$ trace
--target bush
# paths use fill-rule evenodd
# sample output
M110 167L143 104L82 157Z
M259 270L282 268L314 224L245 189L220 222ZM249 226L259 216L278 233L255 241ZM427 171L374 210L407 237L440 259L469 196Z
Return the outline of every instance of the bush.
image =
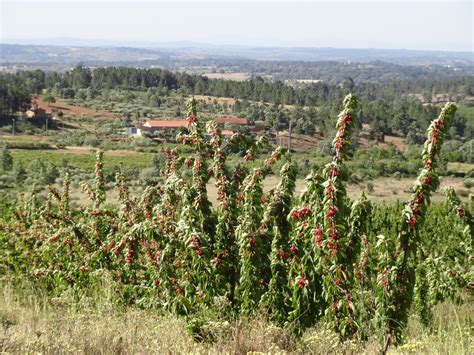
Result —
M373 183L369 182L368 182L366 186L366 189L369 194L373 193L374 191L374 187Z
M98 139L94 136L87 136L84 138L83 145L93 147L98 147L100 143Z

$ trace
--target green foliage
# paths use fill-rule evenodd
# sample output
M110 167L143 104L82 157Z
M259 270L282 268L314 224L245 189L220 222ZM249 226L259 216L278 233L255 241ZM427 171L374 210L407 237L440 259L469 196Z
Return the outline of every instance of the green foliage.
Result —
M11 74L7 74L5 75L0 75L0 116L7 115L12 115L21 110L25 110L30 103L31 99L30 92L24 80L18 76Z

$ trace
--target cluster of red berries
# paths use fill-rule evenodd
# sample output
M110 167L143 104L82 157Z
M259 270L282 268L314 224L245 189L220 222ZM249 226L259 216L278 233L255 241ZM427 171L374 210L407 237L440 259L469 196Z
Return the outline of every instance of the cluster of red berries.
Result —
M423 185L430 185L432 182L432 177L430 176L426 176L423 180Z
M188 126L192 125L196 123L196 117L195 115L191 115L187 117Z
M255 156L253 152L249 151L244 157L243 159L246 161L248 161L253 160L254 156Z
M130 265L132 264L135 252L133 247L130 245L127 252L126 261L127 264Z
M281 260L282 260L286 259L287 255L285 251L282 248L281 250L280 248L279 253L278 255Z
M298 277L297 276L296 282L298 286L302 288L306 287L309 283L309 281L306 276L304 274Z
M334 205L330 205L332 206L329 206L328 210L326 214L326 215L328 218L332 218L336 215L337 209Z
M303 219L309 215L310 215L311 212L309 208L305 207L304 208L297 210L299 209L295 209L292 214L292 218L295 220L299 220Z
M337 241L335 242L330 241L327 243L327 247L331 250L331 254L332 256L336 254L340 249L339 243Z
M334 178L340 176L340 171L334 166L335 167L331 167L328 172L329 177Z
M343 114L340 118L343 123L346 124L351 122L353 118L352 115L347 114Z
M50 238L49 237L49 242L54 242L60 237L61 233L59 231L57 232Z
M314 231L313 233L315 237L315 243L319 246L321 246L321 244L323 241L323 230L319 225Z
M203 251L201 247L200 240L197 236L193 236L192 238L191 236L190 242L194 247L195 251L195 255L199 257L201 257L203 253Z
M382 275L381 281L383 288L386 288L387 287L389 283L388 274L387 270L385 270Z
M279 148L276 149L278 150L273 151L270 157L264 161L265 167L269 167L271 166L279 160L281 156L281 153Z

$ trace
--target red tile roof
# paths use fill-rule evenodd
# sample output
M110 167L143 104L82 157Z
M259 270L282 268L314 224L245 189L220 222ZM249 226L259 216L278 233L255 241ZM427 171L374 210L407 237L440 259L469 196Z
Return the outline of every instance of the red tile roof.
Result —
M166 128L172 128L187 127L189 123L185 120L147 120L142 126L146 128L161 128L159 127Z
M240 125L247 125L249 124L249 120L247 118L229 117L219 117L214 120L219 124L221 124L230 123Z

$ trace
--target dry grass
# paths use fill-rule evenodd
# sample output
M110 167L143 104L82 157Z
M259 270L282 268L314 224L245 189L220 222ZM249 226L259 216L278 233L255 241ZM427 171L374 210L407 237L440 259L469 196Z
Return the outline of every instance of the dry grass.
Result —
M248 73L242 72L228 72L224 73L204 73L203 75L209 78L210 79L221 79L237 81L243 81L247 80L251 77Z
M231 322L223 321L208 321L203 330L212 336L213 342L195 342L187 332L184 321L171 316L160 315L158 311L129 308L125 310L116 309L109 300L111 295L91 299L83 296L80 300L74 300L72 294L66 293L60 298L49 299L25 288L19 293L7 285L3 285L0 295L0 353L73 353L118 354L208 353L249 354L257 352L277 353L352 354L376 354L380 352L379 341L374 339L364 343L353 341L340 342L337 336L328 330L315 328L309 330L299 339L295 339L285 330L274 326L257 317L252 319L243 319ZM473 306L468 304L462 305L443 304L438 307L435 316L433 331L429 332L419 324L415 318L410 321L406 343L397 349L392 347L389 352L393 354L419 353L442 354L469 354L474 350L472 339L472 322Z
M405 178L398 180L394 178L378 178L369 182L373 185L373 191L370 193L367 192L367 183L353 184L349 184L347 188L348 194L352 199L357 199L364 190L369 199L377 203L384 203L389 204L394 203L398 200L402 202L408 200L411 195L411 190L415 178ZM459 196L462 200L467 200L469 194L474 193L474 188L467 188L463 185L464 179L460 178L442 177L439 189L433 195L432 202L442 202L446 200L443 192L444 188L450 186L454 188L456 192L463 191ZM279 181L279 177L275 175L270 175L264 181L264 191L267 192L276 187ZM214 181L212 179L207 186L209 198L214 204L217 200L217 191L214 185ZM296 182L295 195L299 195L305 188L305 179L298 179Z
M97 149L92 147L84 146L68 146L63 149L58 149L54 151L60 154L88 155L87 156L93 155ZM113 156L117 157L128 156L141 156L144 154L136 151L121 149L115 150L105 150L104 153L105 156Z
M449 162L448 161L447 166L448 171L453 171L466 173L474 169L474 164L466 163L453 162Z
M367 183L353 184L349 184L347 188L348 194L351 199L356 200L360 197L361 193L365 192L368 198L372 201L376 203L392 204L398 201L403 202L408 201L411 195L411 188L415 178L406 178L398 180L393 178L378 178L369 182L373 185L373 191L369 193L367 190ZM474 188L466 188L463 184L464 178L446 178L441 179L440 189L433 193L432 202L444 202L446 199L443 192L445 188L449 186L453 187L462 201L467 201L469 194L474 194ZM70 192L72 201L81 207L90 203L87 196L79 186L74 185ZM276 187L279 182L279 176L271 175L264 180L263 191L267 192ZM217 205L217 190L214 184L214 180L212 178L207 185L208 197L212 204ZM107 193L107 203L114 205L118 205L118 194L116 190L111 188ZM304 179L299 179L296 181L295 196L297 196L306 188L306 183ZM143 188L131 185L130 189L133 196L138 196L143 192ZM58 183L56 186L60 191L62 186Z
M236 99L228 97L222 97L203 95L194 95L194 98L197 100L205 102L211 102L215 100L221 105L225 103L226 104L230 105L234 105L236 100Z
M88 305L88 299L83 299L81 303L76 305L71 302L67 295L62 299L49 299L32 296L18 297L10 288L5 287L0 298L0 316L3 326L0 336L0 352L31 353L35 352L48 353L97 353L101 354L148 353L168 353L198 351L205 350L200 345L195 343L187 333L183 322L174 318L161 316L154 312L132 309L122 312L105 303L100 305Z
M373 201L379 203L393 203L398 200L403 202L408 200L412 193L411 189L416 178L404 178L398 180L394 178L379 178L370 181L374 188L373 192L368 194L368 198ZM469 194L474 193L474 189L463 186L464 178L440 177L440 187L433 193L432 200L434 202L442 202L446 200L443 192L445 188L450 186L454 188L460 198L464 200L467 200ZM367 183L362 183L360 184L350 184L348 187L348 193L351 198L358 198L361 192L367 190Z

